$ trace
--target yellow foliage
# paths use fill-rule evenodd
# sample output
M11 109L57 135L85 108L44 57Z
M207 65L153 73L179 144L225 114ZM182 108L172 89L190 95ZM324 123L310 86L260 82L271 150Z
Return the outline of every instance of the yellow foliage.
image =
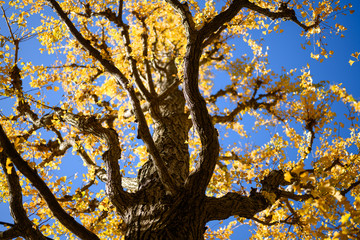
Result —
M57 198L64 209L102 239L123 239L122 220L104 189L103 176L109 170L103 160L110 149L109 139L103 138L103 132L90 132L83 128L91 120L107 131L116 131L122 156L111 160L119 163L121 175L136 175L145 162L151 159L139 127L139 114L134 112L134 104L126 92L127 88L135 88L132 94L138 98L155 145L166 140L168 144L158 148L160 157L165 159L167 168L179 153L189 155L189 172L193 171L201 162L204 147L194 124L182 140L180 149L173 150L171 143L178 141L167 134L154 133L156 126L174 115L193 122L196 118L188 113L192 107L189 101L181 114L170 112L165 117L157 115L169 100L166 78L172 79L173 88L184 91L186 74L184 63L188 49L187 42L200 36L201 29L232 4L239 4L247 1L179 1L180 9L189 7L193 22L188 23L167 1L143 0L114 1L106 0L88 0L84 1L62 0L58 2L84 39L82 43L76 40L64 22L46 8L48 1L14 0L0 3L8 19L0 28L10 30L0 34L0 82L1 104L0 122L11 142L29 166L37 172ZM195 84L204 98L210 118L216 128L221 147L217 163L206 191L207 196L220 197L232 191L247 197L252 186L272 205L254 216L261 221L250 220L249 224L257 224L250 239L337 239L350 238L359 227L360 189L351 185L358 181L360 161L358 150L360 146L360 130L359 126L360 102L341 85L319 80L308 63L304 68L279 70L270 64L272 48L263 43L264 39L283 32L285 28L283 21L294 19L269 18L244 6L237 15L196 44L202 49ZM303 29L301 49L311 49L310 57L321 62L336 55L325 42L333 34L341 34L348 28L332 19L340 13L353 12L350 4L344 5L338 1L282 1L248 0L252 4L278 14L285 5L288 12L295 11L297 19L295 27ZM59 223L28 179L19 173L25 209L32 221L45 235L73 239L77 237ZM292 198L278 197L275 192L260 191L261 181L274 169L283 170L284 180L292 186L279 185L279 190L298 195ZM237 225L248 223L245 219L232 221L224 226L207 230L205 236L209 239L230 239ZM4 173L11 174L13 169L11 159L6 158L6 168L0 171L0 201L9 203L9 189ZM87 42L104 58L101 63L84 47ZM360 52L353 52L347 62L354 68L359 60ZM14 66L19 67L21 83L14 81ZM193 39L186 39L189 25L197 36ZM118 23L120 2L124 4L122 20ZM345 118L336 114L338 104L346 114ZM104 62L110 62L121 74L117 75ZM26 56L26 50L37 51L38 56ZM123 77L129 81L125 84L119 84ZM128 30L129 37L123 36L124 29ZM178 128L191 124L184 121ZM73 113L77 117L64 120ZM171 108L178 108L177 103L172 103ZM105 15L113 12L109 20ZM170 69L175 66L175 70L169 75ZM25 43L28 39L32 49ZM0 146L0 154L5 150Z

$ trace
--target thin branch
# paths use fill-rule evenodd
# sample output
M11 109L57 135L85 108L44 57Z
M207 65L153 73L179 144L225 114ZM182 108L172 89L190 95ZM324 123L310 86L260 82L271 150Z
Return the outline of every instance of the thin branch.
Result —
M210 96L209 99L206 100L211 103L215 103L219 97L226 96L228 96L230 94L237 97L238 93L233 87L228 87L226 88L224 89L226 90L221 89L216 93Z
M231 156L227 156L223 155L219 156L219 160L228 161L241 161L242 159L237 155L233 152L231 152Z
M270 222L264 221L255 217L251 218L253 221L254 219L254 221L267 226L271 226L279 224L288 224L292 225L294 224L293 222L289 222L289 220L291 217L292 216L288 216L285 220L282 220Z
M119 0L118 14L117 19L118 17L119 21L122 21L123 7L123 0Z
M4 226L8 226L12 227L16 225L11 223L0 221L0 224Z
M90 229L94 229L98 223L99 223L103 220L108 216L108 211L102 211L99 217L91 224Z
M224 25L220 27L217 31L213 33L205 40L204 41L202 47L203 49L211 44L212 44L213 41L221 36L222 31L226 29L228 27Z
M336 158L329 167L328 167L323 171L331 171L332 168L338 165L342 167L343 167L345 166L341 163L339 158Z
M139 89L142 95L146 100L150 102L153 97L151 93L147 90L142 81L137 67L137 63L133 56L132 55L132 51L130 38L129 31L129 26L123 22L124 21L118 17L111 9L107 8L106 7L105 11L93 13L95 15L99 15L105 17L110 21L114 23L121 29L120 32L123 37L124 44L126 51L126 55L128 60L130 64L130 70L134 78L135 82Z
M234 121L236 116L242 111L248 108L254 109L255 110L260 108L261 109L266 109L269 113L271 108L277 104L278 100L276 99L269 103L267 102L262 102L258 103L255 99L250 99L249 101L242 103L238 103L237 107L232 110L229 114L224 116L220 115L216 115L212 117L212 118L215 123L219 123L232 122Z
M80 193L85 191L91 187L95 182L95 179L91 179L91 180L84 185L84 186L79 189L76 189L75 192L75 195L64 195L64 196L58 199L59 202L73 201L76 194L76 193Z
M1 5L2 12L3 10L3 15L5 19L7 26L11 35L12 41L13 39L13 43L15 46L15 58L14 63L16 64L18 59L18 55L19 45L20 40L16 38L15 37L15 36L12 31L9 21L6 15L5 11Z
M300 220L300 216L298 214L293 208L290 204L289 200L288 199L284 199L282 200L286 203L285 204L291 213L293 217L292 218L292 222L293 224L296 223L300 224L301 223Z
M286 220L283 220L271 222L267 222L262 220L255 217L250 218L255 221L263 225L270 226L277 225L275 224L285 223Z
M145 65L146 78L147 80L150 91L150 93L154 96L156 96L155 88L154 83L152 77L150 63L148 59L148 29L146 24L145 21L146 18L141 16L137 12L133 12L137 19L141 22L143 29L144 29L142 35L141 33L141 38L143 42L143 54Z
M314 197L310 194L297 195L297 194L290 192L282 190L278 190L278 195L281 197L288 198L298 201L304 201L308 199L313 198L315 199L315 197Z
M351 184L348 188L341 191L340 193L344 196L350 191L354 188L360 184L360 180L357 181Z

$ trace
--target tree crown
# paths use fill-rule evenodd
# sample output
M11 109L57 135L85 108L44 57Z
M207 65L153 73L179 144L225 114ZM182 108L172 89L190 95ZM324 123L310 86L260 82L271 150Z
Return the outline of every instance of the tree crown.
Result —
M200 225L212 220L223 220L235 215L235 219L222 229L209 229L204 233L207 238L229 238L235 224L246 222L257 226L253 233L253 239L272 237L283 239L296 236L303 239L324 238L354 239L359 236L359 162L360 134L358 122L360 103L340 85L314 79L308 65L295 69L271 70L268 51L261 41L265 35L283 33L283 22L292 22L292 28L298 28L304 40L303 48L314 47L309 57L322 62L335 54L325 43L329 35L341 35L347 29L335 20L339 14L353 13L351 4L342 5L339 1L281 1L249 0L217 1L139 0L122 1L26 0L1 3L3 22L0 28L9 30L0 35L0 92L6 105L2 110L0 122L0 158L2 166L0 185L0 198L9 204L14 222L2 235L6 240L20 236L32 239L65 236L86 239L130 237L135 214L157 219L157 210L134 214L138 206L165 206L163 211L171 215L173 209L193 209L196 205L205 214L196 221ZM346 108L345 118L337 118L338 104ZM349 65L357 64L359 53L354 52ZM146 222L138 225L155 227L155 223ZM38 53L41 59L31 59Z

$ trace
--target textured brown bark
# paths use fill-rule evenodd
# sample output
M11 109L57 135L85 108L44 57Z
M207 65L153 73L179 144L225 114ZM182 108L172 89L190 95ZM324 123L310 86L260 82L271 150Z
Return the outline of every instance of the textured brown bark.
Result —
M185 194L174 197L165 197L162 199L151 202L153 199L144 199L145 201L137 203L129 212L130 216L127 220L127 224L126 239L203 239L203 235L205 231L206 217L204 209L205 208L204 199L196 199L190 195Z
M139 189L134 199L140 199L129 210L126 218L126 239L200 239L203 234L205 225L204 216L201 221L200 208L194 206L199 204L197 200L192 198L181 192L175 196L170 195L162 185L152 161L151 157L143 166L138 175ZM155 144L161 156L164 161L169 173L179 188L183 186L189 174L189 154L187 141L188 137L188 132L191 126L191 122L185 112L185 99L183 93L176 87L165 99L150 106L151 110L151 114L154 120L154 132L153 136ZM166 73L156 87L161 92L166 91L176 81L176 69L173 59L168 62Z
M189 173L189 156L187 140L188 138L188 132L191 126L191 122L188 118L188 114L185 113L185 100L182 92L176 87L166 98L161 101L155 103L150 106L152 115L154 122L154 132L153 137L156 147L165 163L169 173L179 187L183 185ZM139 189L144 189L155 183L160 183L155 169L153 165L153 161L150 158L141 169L138 176L139 180ZM167 71L162 80L155 86L162 92L166 91L173 84L177 81L176 77L177 73L176 67L174 61L170 60L168 64Z

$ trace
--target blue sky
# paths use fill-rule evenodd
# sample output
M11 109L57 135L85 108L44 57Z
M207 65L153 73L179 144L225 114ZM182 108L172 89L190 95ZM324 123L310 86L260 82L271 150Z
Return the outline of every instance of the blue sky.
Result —
M344 32L345 37L341 38L338 36L331 36L327 39L328 49L334 51L333 57L328 59L321 63L310 58L310 53L312 49L303 50L300 43L304 44L307 40L300 36L301 29L295 24L291 22L282 22L281 27L285 31L280 34L271 34L264 36L263 46L269 46L269 58L270 68L280 74L282 67L288 69L295 68L299 69L309 63L313 78L315 83L323 80L327 80L331 83L342 83L349 93L353 95L355 99L360 100L360 62L350 66L348 62L352 53L360 51L360 1L353 1L354 14L344 16L340 15L336 20L349 29ZM28 59L37 64L44 64L52 61L54 58L46 54L40 55L36 48L32 47L31 41L21 44L21 55L26 59L29 55ZM248 239L249 235L249 228L247 225L236 228L231 239ZM0 203L0 221L5 221L12 222L9 213L7 204ZM5 110L11 100L0 100L0 109ZM6 29L2 17L0 21L1 34L7 35ZM216 222L212 222L208 225L213 229L221 225ZM243 54L242 49L238 48L234 54L239 54L240 57ZM214 83L217 88L223 87L226 83L226 81L219 84ZM217 78L223 79L221 73L218 73ZM341 112L345 109L339 108L338 111ZM239 41L238 45L243 40L234 40ZM1 225L0 230L4 230ZM350 1L344 1L345 4Z

